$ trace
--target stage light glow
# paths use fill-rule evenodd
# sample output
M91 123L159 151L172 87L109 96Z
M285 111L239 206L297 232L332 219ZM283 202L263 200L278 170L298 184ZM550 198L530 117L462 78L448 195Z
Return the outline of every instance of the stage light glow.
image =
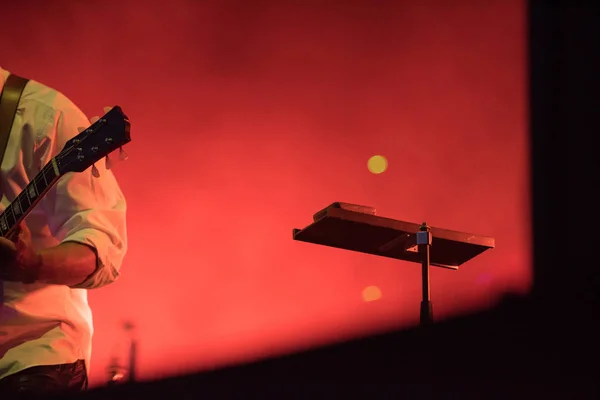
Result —
M375 301L380 299L382 295L380 288L376 286L369 286L364 289L363 288L362 296L364 301L366 302L370 302Z
M367 164L369 171L374 174L380 174L386 171L388 166L388 162L386 158L384 156L380 155L377 155L370 157Z

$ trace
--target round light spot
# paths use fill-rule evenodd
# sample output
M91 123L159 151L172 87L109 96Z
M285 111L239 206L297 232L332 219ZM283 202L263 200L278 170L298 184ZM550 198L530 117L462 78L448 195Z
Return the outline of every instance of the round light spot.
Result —
M388 163L387 159L383 156L379 155L375 155L375 156L370 157L367 164L369 171L374 174L378 174L382 173L387 169Z
M381 290L376 286L369 286L364 289L363 288L362 296L364 301L366 302L370 302L375 301L380 299L382 295Z

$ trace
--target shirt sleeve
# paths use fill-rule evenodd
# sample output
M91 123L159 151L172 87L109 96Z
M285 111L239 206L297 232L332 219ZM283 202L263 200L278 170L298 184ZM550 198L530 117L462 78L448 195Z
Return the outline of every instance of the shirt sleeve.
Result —
M127 249L126 214L126 202L122 192L112 172L106 169L104 159L95 164L101 176L94 178L90 168L80 173L70 172L61 177L46 196L46 205L48 213L48 224L52 234L61 242L77 242L88 246L95 251L97 258L97 266L94 272L78 285L71 286L75 288L92 289L101 287L113 282L118 278L121 265ZM80 109L67 100L66 105L58 108L54 139L54 155L62 149L67 141L78 134L78 127L88 128L90 122Z

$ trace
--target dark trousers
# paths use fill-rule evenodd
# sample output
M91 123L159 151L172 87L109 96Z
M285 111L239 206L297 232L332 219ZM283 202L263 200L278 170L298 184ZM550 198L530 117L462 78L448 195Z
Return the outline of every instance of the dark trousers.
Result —
M87 389L88 384L86 367L83 359L74 363L55 365L31 367L14 374L8 376L0 380L0 398L4 398L4 395L11 395L10 399L17 399L21 396L25 397L31 395L45 395L66 392L76 393Z

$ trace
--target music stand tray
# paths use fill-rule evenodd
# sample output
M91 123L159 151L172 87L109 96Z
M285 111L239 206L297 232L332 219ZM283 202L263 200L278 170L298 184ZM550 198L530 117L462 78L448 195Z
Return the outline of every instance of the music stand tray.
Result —
M411 262L421 263L422 270L423 299L421 305L421 323L425 325L433 322L432 309L430 298L429 267L434 266L456 270L463 264L496 245L493 238L429 226L425 223L418 224L376 216L374 208L346 203L336 202L313 215L314 222L302 229L293 229L293 239L295 240Z

